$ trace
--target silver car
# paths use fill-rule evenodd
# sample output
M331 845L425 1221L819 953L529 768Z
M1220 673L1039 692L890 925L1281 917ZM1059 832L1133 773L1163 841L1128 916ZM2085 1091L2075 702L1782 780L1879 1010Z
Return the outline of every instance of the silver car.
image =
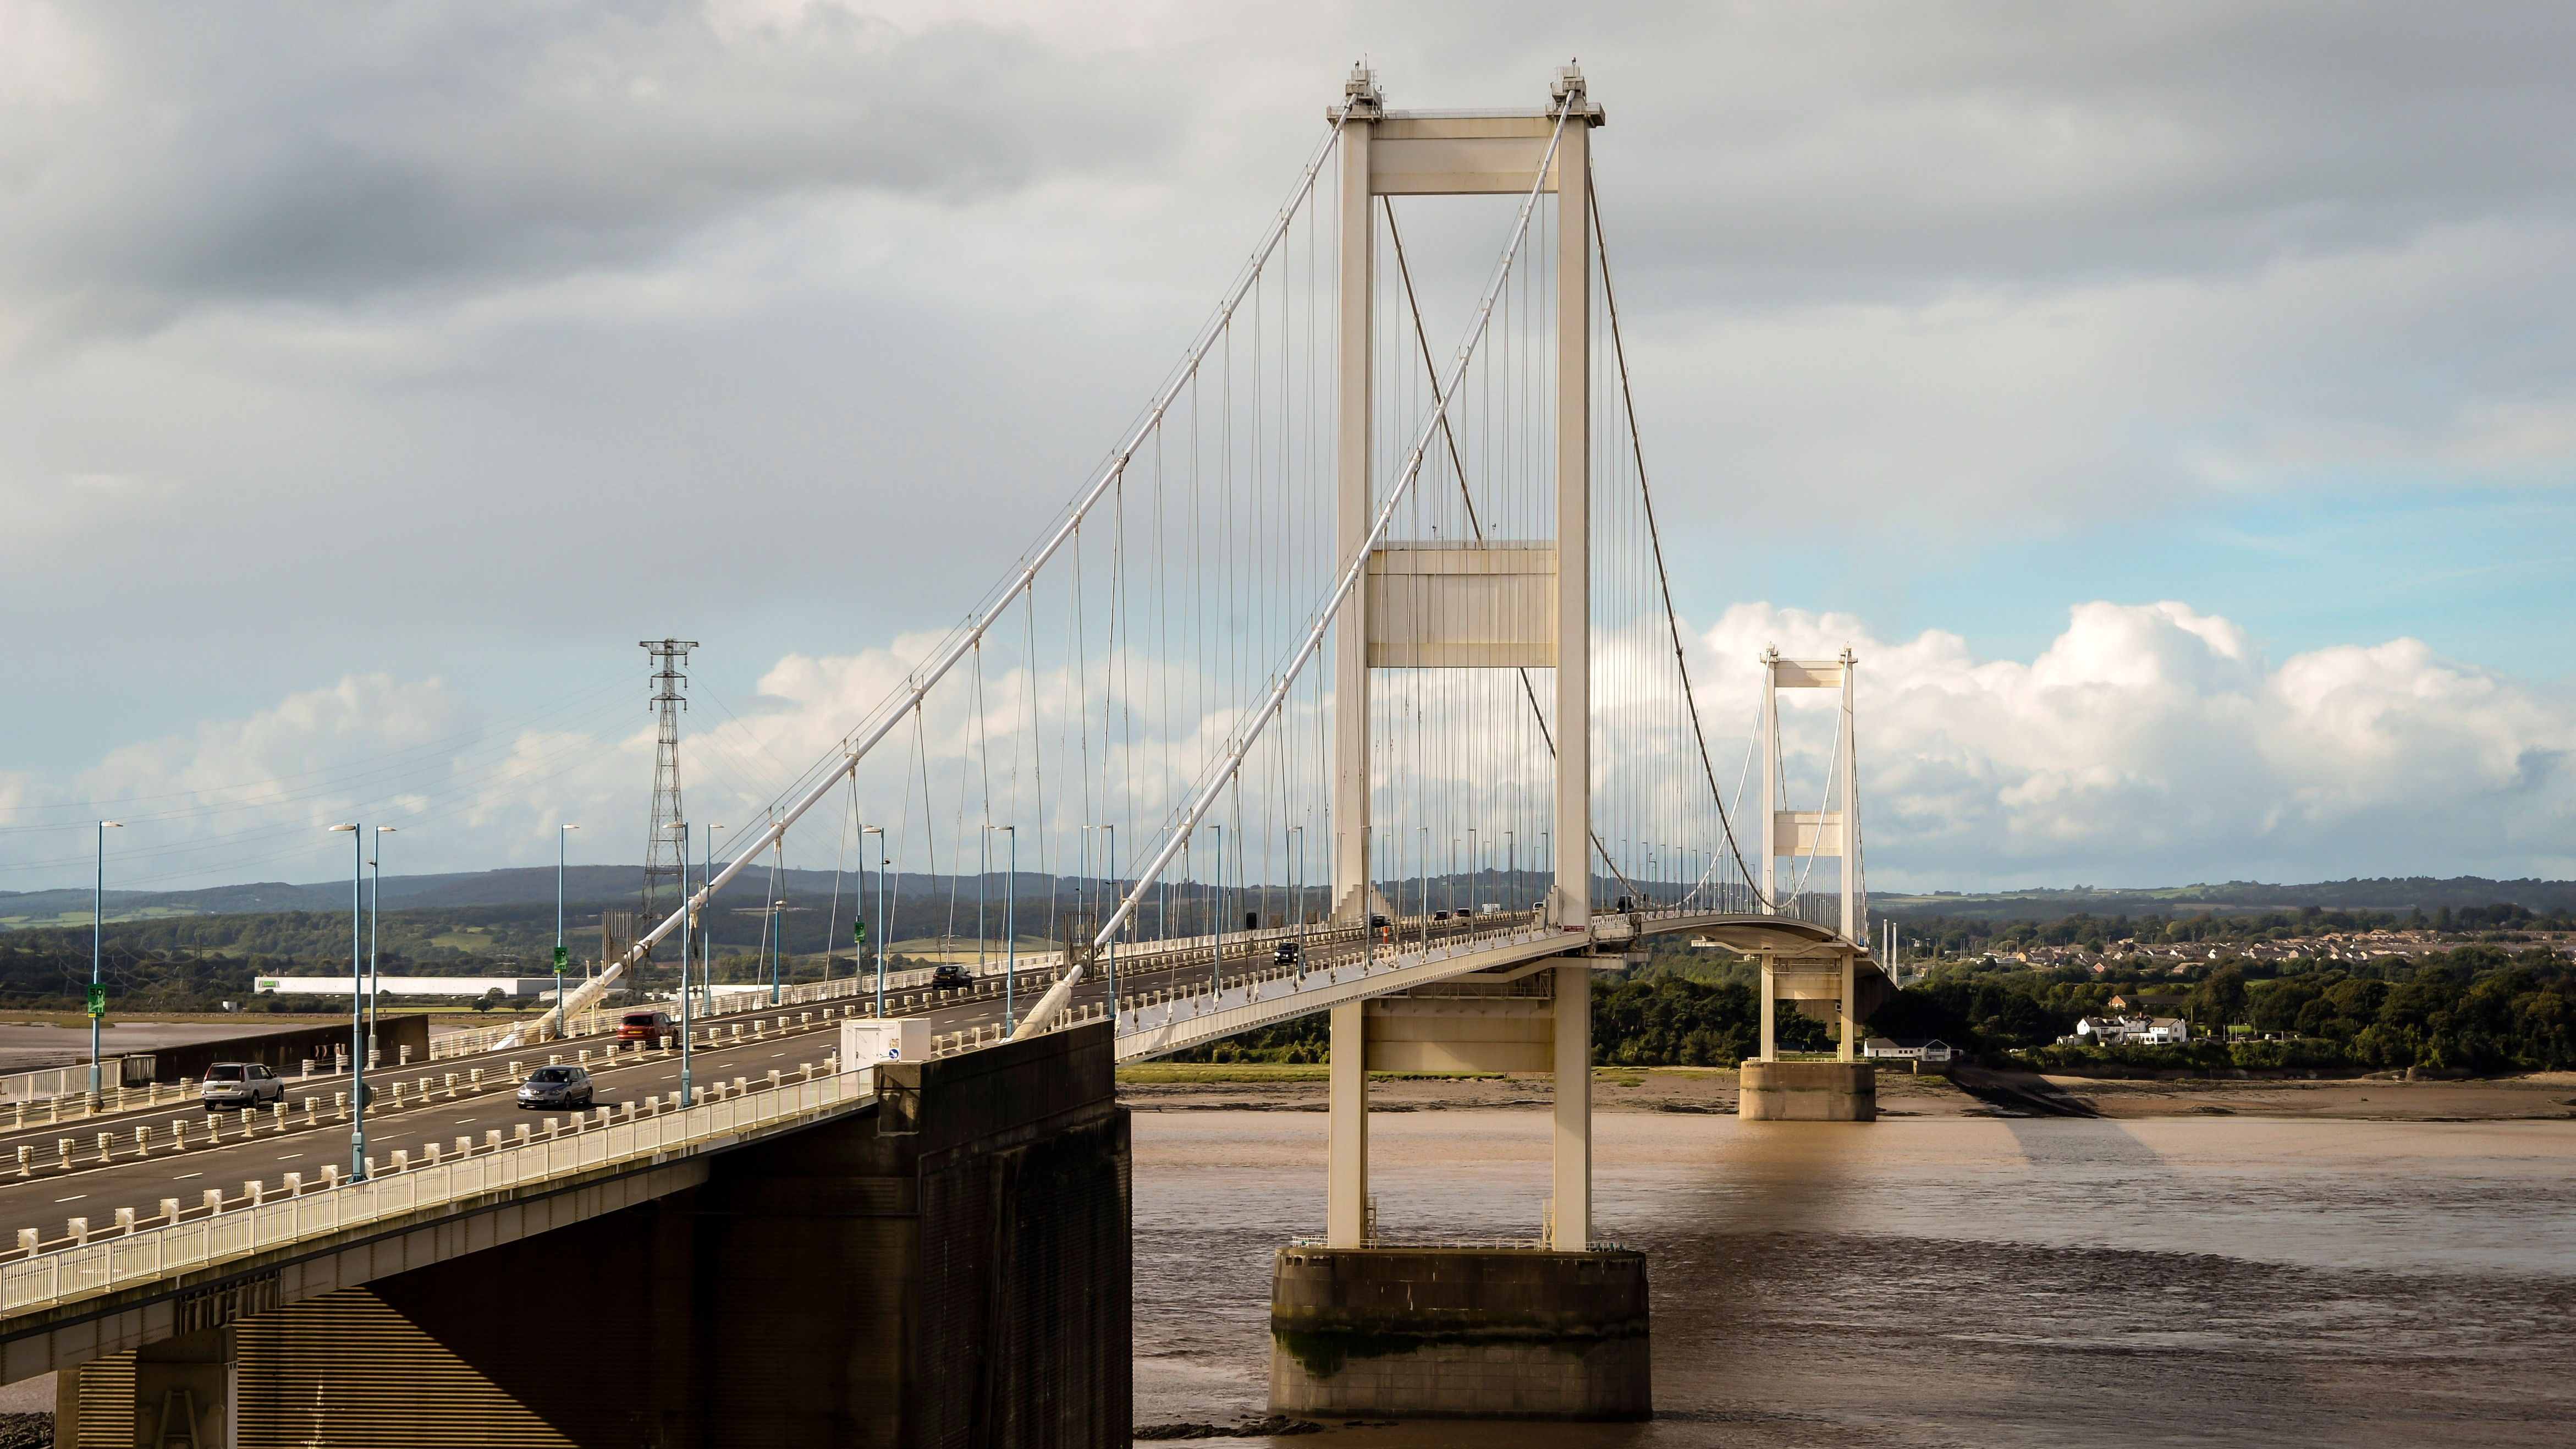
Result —
M548 1065L535 1070L517 1091L517 1103L522 1108L587 1108L593 1106L594 1084L586 1070L577 1066Z
M209 1066L201 1083L201 1101L208 1111L226 1107L251 1109L266 1103L283 1102L285 1084L265 1066L254 1063L218 1063Z

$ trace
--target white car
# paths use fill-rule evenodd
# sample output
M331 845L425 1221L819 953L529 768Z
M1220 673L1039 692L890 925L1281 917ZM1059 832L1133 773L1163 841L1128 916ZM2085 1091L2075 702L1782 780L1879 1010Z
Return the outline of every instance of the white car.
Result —
M267 1103L284 1101L284 1083L266 1067L255 1063L217 1063L208 1068L201 1084L201 1100L209 1112L224 1107L251 1109Z

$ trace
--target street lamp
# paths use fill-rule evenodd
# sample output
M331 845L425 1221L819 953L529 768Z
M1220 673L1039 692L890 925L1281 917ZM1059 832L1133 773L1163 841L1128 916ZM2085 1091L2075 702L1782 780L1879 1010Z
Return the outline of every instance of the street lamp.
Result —
M781 987L780 980L783 955L783 913L789 903L783 898L770 902L771 924L770 967L773 1007L781 1004Z
M684 1109L695 1105L691 1053L692 1022L689 965L690 940L694 930L691 896L687 888L685 866L688 845L689 827L685 821L674 821L667 827L678 833L683 873L683 888L680 972L681 1035L681 1104Z
M1115 932L1107 943L1106 974L1113 1038L1116 1030L1117 1001L1115 959ZM1095 826L1083 826L1084 830L1100 829L1104 832L1106 841L1104 863L1109 865L1113 873L1110 881L1112 895L1117 891L1115 843L1115 827L1114 823Z
M558 880L556 934L553 953L555 984L555 1018L552 1035L559 1039L564 1036L568 1025L566 1014L563 981L568 958L565 929L566 844L569 832L579 829L579 824L558 824Z
M1005 934L1006 938L1005 1012L1002 1033L1005 1038L1015 1029L1014 1016L1016 973L1015 891L1016 871L1016 825L991 826L987 825L986 832L1000 831L1010 836L1006 870ZM981 930L979 925L979 956L982 948Z
M105 995L102 978L103 928L104 831L108 828L123 828L120 822L102 820L98 822L97 870L94 887L93 933L93 969L85 1006L91 1022L91 1058L89 1078L89 1093L92 1110L98 1109L101 1093L101 1023L105 1008Z
M865 837L872 832L880 839L880 862L877 874L878 932L875 955L875 1018L882 1020L884 1016L887 926L884 916L886 884L885 827L868 827L863 824L860 831L863 845ZM864 944L864 929L860 933L860 944Z
M713 953L711 913L705 932L705 938L701 943L699 969L709 1001L710 1014L713 1009L712 986L712 967ZM712 859L715 834L729 827L721 824L707 826L704 850L704 861L700 878L701 889L705 891L712 879ZM684 973L684 991L687 979Z
M1306 928L1306 914L1303 908L1304 842L1305 826L1291 826L1289 833L1297 838L1294 860L1294 872L1291 893L1291 904L1297 930L1298 950L1297 968L1299 979L1303 981L1306 968L1305 944Z
M352 1032L350 1050L351 1084L350 1097L353 1127L351 1137L351 1182L364 1182L368 1176L365 1150L364 1019L364 958L361 933L364 922L362 887L366 850L366 832L359 822L330 826L331 831L353 834L352 917Z
M378 838L373 858L368 862L374 875L369 895L369 927L367 1001L365 1037L369 1053L377 1052L377 1009L380 985L381 856L384 843ZM398 827L381 826L374 828L377 836L398 832Z

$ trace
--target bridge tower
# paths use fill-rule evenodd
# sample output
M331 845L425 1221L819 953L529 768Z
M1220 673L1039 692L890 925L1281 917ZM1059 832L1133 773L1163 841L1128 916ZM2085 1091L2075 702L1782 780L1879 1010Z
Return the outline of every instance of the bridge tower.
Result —
M1379 907L1371 858L1370 677L1373 668L1543 668L1555 671L1553 839L1577 843L1590 840L1590 651L1591 265L1589 131L1606 121L1575 66L1558 73L1545 108L1412 114L1386 110L1372 71L1356 66L1344 92L1349 114L1340 132L1336 404L1337 541L1346 559L1367 545L1379 499L1374 412L1375 211L1381 196L1527 195L1543 164L1550 168L1540 190L1555 195L1554 536L1551 540L1389 541L1370 555L1366 587L1353 590L1337 616L1333 705L1333 877L1337 919L1364 924ZM1589 961L1570 955L1552 967L1552 1063L1557 1081L1551 1246L1581 1252L1591 1238ZM1367 1181L1367 1018L1405 1010L1401 998L1332 1009L1327 1238L1336 1247L1359 1247L1370 1239ZM1557 848L1546 917L1570 933L1590 929L1590 852L1579 845Z
M1791 931L1761 933L1751 947L1761 964L1759 1053L1740 1070L1739 1112L1749 1118L1873 1119L1875 1112L1873 1070L1858 1058L1862 1026L1887 980L1876 969L1865 969L1865 900L1859 893L1860 847L1856 782L1855 655L1847 648L1836 659L1797 662L1765 649L1760 714L1762 789L1760 895L1764 913L1813 921L1829 904L1802 890L1805 874L1820 858L1834 861L1838 877L1833 926L1806 939ZM1839 693L1833 757L1829 763L1827 792L1814 812L1780 809L1782 747L1778 694L1781 689L1832 689ZM1837 1062L1781 1062L1777 1047L1777 1004L1781 999L1837 1026ZM1781 864L1786 859L1791 871L1784 893Z

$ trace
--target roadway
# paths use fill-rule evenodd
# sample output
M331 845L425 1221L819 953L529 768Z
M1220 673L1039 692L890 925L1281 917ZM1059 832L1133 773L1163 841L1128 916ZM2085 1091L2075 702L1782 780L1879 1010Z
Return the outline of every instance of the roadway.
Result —
M203 1216L205 1191L221 1190L228 1211L247 1203L253 1181L271 1196L283 1191L285 1173L300 1173L304 1192L320 1190L325 1164L347 1172L351 1124L333 1099L349 1089L345 1074L286 1078L288 1112L205 1111L195 1099L0 1132L0 1255L12 1251L22 1229L36 1229L44 1251L65 1245L70 1218L85 1217L92 1240L114 1233L117 1209L132 1209L140 1227L162 1222L162 1200L177 1198L183 1219ZM542 1132L548 1116L570 1131L573 1112L520 1109L510 1063L530 1071L555 1056L571 1063L587 1047L599 1106L643 1112L680 1089L680 1052L617 1053L612 1063L601 1056L605 1037L575 1038L510 1051L375 1069L367 1075L377 1101L367 1114L368 1149L380 1173L391 1171L397 1148L419 1163L433 1140L448 1154L461 1136L480 1148L492 1131L510 1142L523 1122ZM770 1069L791 1080L838 1051L838 1020L812 1004L733 1014L698 1030L724 1033L721 1045L700 1039L690 1054L693 1077L701 1088L743 1077L748 1090L765 1090ZM991 1030L1003 1022L1005 998L998 974L970 989L889 993L889 1014L922 1017L936 1035ZM1121 995L1189 988L1208 979L1211 948L1161 948L1149 944L1121 950L1116 977ZM1366 947L1356 931L1317 929L1304 952L1313 969L1357 958ZM1272 965L1276 938L1227 942L1227 978ZM1010 1006L1024 1015L1044 995L1051 973L1024 971L1011 993ZM1434 941L1490 923L1461 919L1453 923L1398 922L1397 929L1408 946L1427 928ZM1107 999L1107 980L1098 963L1072 995L1076 1008L1097 1008ZM838 999L833 1006L865 1009L872 1002L867 995ZM28 1148L31 1177L16 1176L20 1147ZM452 1072L460 1095L449 1099L442 1084ZM467 1087L476 1068L485 1076L479 1094ZM394 1081L405 1084L400 1107L390 1097ZM434 1087L424 1102L417 1085L426 1076ZM138 1128L150 1147L137 1152ZM66 1140L72 1166L62 1167Z

